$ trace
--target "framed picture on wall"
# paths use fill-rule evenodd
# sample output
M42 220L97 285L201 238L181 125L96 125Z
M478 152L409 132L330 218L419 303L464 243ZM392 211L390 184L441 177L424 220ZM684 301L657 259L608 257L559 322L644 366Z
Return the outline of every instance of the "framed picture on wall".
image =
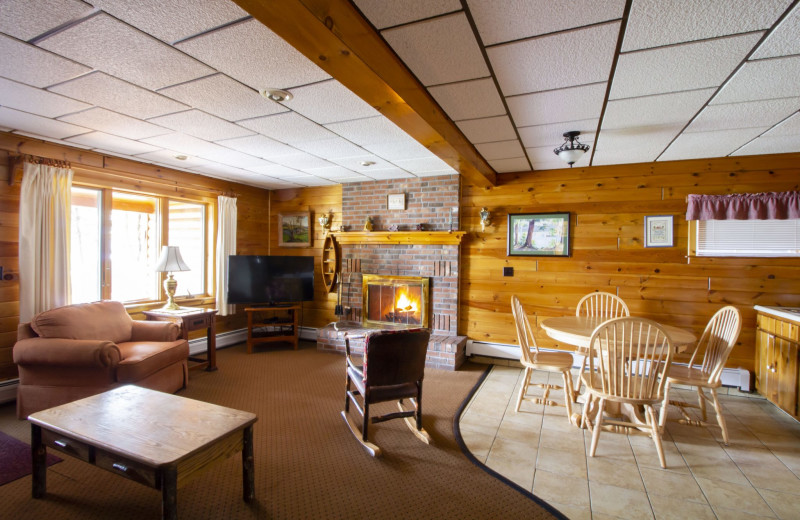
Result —
M644 226L645 242L645 247L673 247L673 221L674 219L672 215L657 215L655 216L645 216Z
M294 212L290 213L279 214L279 223L278 227L279 235L278 245L281 247L311 247L311 224L310 212Z
M570 256L570 213L565 212L561 213L523 214L508 214L507 256L543 256L566 257Z
M405 210L405 205L406 201L405 198L405 193L400 193L396 194L389 194L387 197L387 206L389 210Z

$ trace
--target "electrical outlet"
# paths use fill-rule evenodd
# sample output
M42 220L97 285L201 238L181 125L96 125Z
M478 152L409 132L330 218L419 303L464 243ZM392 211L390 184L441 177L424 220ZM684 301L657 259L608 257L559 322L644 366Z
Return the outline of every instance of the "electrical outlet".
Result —
M512 267L504 267L503 270L503 276L506 277L513 277L514 273L514 268Z

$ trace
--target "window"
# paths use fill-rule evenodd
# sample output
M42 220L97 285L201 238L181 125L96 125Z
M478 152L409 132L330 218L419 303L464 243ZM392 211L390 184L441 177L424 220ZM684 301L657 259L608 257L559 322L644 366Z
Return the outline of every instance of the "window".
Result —
M795 257L800 256L800 218L791 220L697 220L695 252L697 256L772 257Z
M165 275L155 272L154 268L163 245L175 245L180 247L182 257L191 270L174 274L178 282L178 296L207 296L208 276L208 204L204 202L178 200L156 195L132 193L110 189L95 189L72 186L71 265L72 303L78 303L109 299L125 302L159 301L164 299L162 284Z

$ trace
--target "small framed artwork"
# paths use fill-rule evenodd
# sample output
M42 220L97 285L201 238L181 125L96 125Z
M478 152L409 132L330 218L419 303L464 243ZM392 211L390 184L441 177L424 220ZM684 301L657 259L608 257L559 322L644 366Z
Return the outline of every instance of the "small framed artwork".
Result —
M673 215L657 215L655 216L645 216L644 224L645 242L645 247L673 247Z
M561 213L521 214L508 214L507 256L543 256L566 257L570 256L570 212Z
M405 210L405 193L400 193L398 194L389 194L387 197L387 206L389 210Z
M290 213L279 214L279 247L311 247L311 231L310 222L311 224L310 212L296 212Z

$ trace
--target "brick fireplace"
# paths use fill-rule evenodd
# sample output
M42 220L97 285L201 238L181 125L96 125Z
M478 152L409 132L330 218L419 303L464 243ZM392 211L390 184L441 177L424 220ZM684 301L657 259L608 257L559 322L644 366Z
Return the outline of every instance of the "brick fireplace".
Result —
M458 229L459 176L447 176L345 184L343 188L343 222L348 231L333 233L341 250L341 303L345 311L340 323L319 329L318 349L344 351L344 333L350 328L388 328L370 317L369 308L364 306L370 296L364 292L375 275L400 281L423 278L429 290L421 316L432 333L426 366L454 370L464 361L466 338L458 335L460 238L464 235ZM407 203L404 210L388 210L387 196L401 193L405 195ZM381 311L381 316L402 321L403 306ZM363 228L368 215L373 223L373 232L365 232ZM424 231L415 229L421 223Z

